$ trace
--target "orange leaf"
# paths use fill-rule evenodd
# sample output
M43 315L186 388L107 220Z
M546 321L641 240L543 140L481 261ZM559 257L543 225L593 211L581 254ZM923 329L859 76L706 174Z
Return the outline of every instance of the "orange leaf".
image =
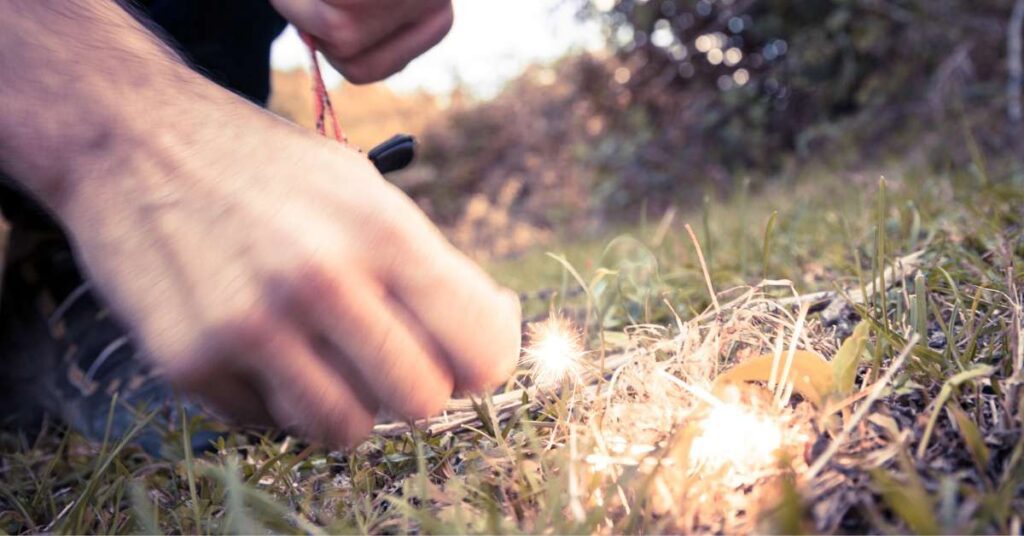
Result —
M830 363L817 353L804 350L799 350L794 353L793 360L788 376L777 380L782 386L792 381L794 385L794 391L818 407L824 398L835 391L835 377ZM769 382L774 355L766 354L745 361L734 366L717 377L712 387L712 392L717 396L721 396L727 385L745 382ZM779 356L778 374L781 375L786 356Z

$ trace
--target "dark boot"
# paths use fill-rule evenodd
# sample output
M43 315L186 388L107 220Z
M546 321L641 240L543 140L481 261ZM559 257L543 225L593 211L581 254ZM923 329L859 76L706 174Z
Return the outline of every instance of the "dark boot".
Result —
M48 414L64 422L72 429L93 440L102 441L109 417L111 421L110 439L115 441L130 431L135 423L149 413L156 412L152 421L133 440L152 455L159 455L167 431L180 429L179 403L168 385L152 373L134 345L128 332L101 302L81 275L62 232L51 225L40 225L16 223L12 232L0 297L0 409L0 427L30 430L37 427ZM211 430L193 434L192 445L195 451L208 450L218 435ZM181 403L188 415L200 414L196 405Z

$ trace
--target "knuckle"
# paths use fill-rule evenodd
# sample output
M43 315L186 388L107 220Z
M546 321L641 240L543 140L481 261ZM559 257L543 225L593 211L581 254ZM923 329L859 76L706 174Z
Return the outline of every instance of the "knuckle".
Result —
M329 268L319 261L313 261L300 268L296 269L288 275L285 284L288 302L304 302L308 299L331 294L337 291L338 278L332 276Z
M284 296L279 298L285 311L297 314L301 316L328 310L333 314L341 316L340 321L349 321L354 308L347 297L352 295L352 287L357 284L342 276L343 271L330 268L327 262L315 262L291 273L283 284Z

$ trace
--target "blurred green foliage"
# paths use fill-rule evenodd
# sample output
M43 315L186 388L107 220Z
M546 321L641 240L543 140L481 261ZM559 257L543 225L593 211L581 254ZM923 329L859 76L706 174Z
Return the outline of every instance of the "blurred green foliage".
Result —
M627 71L616 79L627 79L659 128L670 128L686 116L687 103L679 101L666 112L664 100L690 101L694 92L718 90L699 104L704 112L694 126L707 137L711 155L720 157L730 168L776 165L779 151L812 152L822 144L820 138L834 138L843 132L825 126L858 115L871 120L863 134L876 136L912 121L926 123L937 116L974 107L1002 107L1004 98L1006 31L1013 2L1005 0L585 0L579 7L580 17L601 22L609 44L624 61ZM646 96L653 88L661 98Z

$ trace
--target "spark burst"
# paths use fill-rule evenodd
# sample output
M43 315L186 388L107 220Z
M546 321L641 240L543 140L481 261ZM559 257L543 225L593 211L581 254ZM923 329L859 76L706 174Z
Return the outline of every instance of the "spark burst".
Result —
M535 384L543 388L552 388L567 380L578 382L581 378L582 360L585 354L580 335L572 326L568 319L555 315L542 322L531 323L528 327L530 343L523 351L523 363L529 367Z
M689 453L692 465L700 466L707 472L716 472L722 469L734 474L747 474L759 472L772 467L776 464L776 457L784 444L784 426L780 419L751 407L735 403L722 403L711 408L708 414L700 423L701 431L693 440Z

